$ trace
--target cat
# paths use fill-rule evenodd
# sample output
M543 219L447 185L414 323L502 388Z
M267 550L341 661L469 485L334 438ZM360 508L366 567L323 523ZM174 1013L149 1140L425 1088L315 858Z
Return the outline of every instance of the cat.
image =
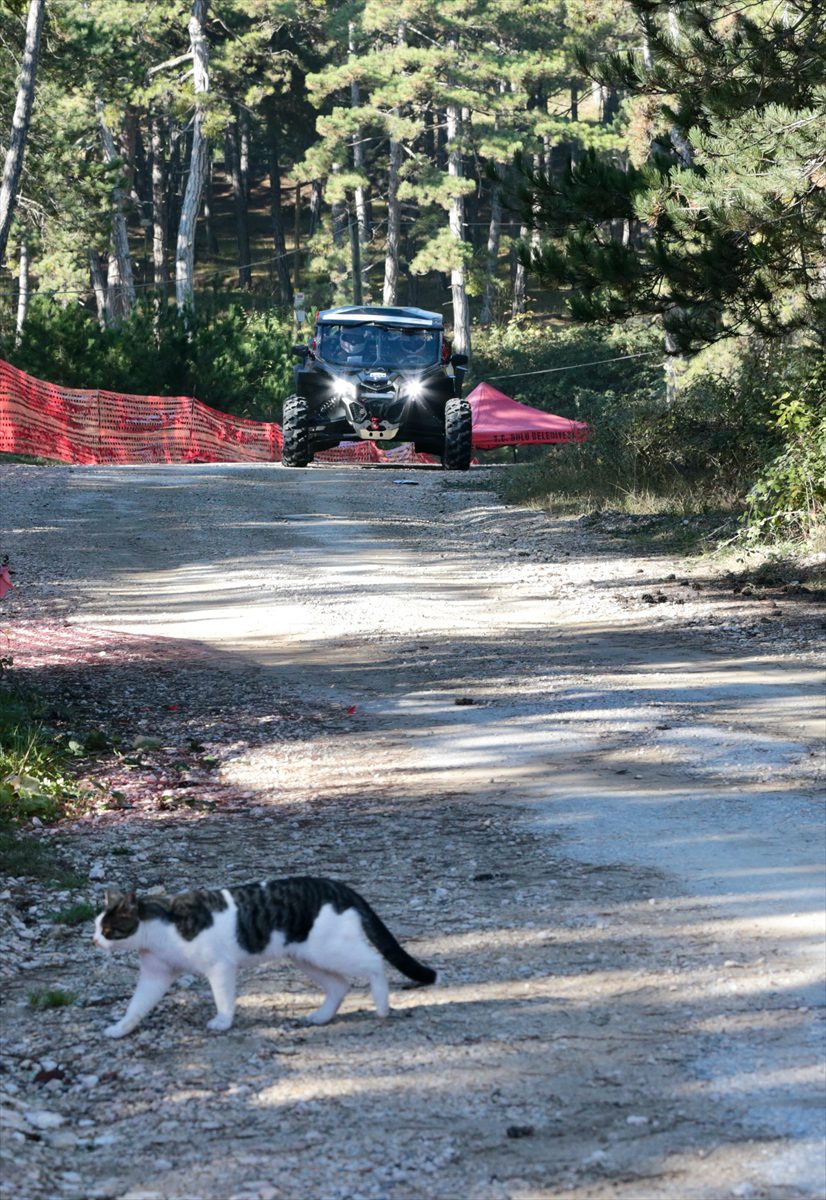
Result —
M382 957L420 986L436 982L436 971L412 958L400 945L368 903L348 885L322 877L296 876L214 890L191 890L172 896L106 892L105 909L96 918L93 942L105 950L134 949L140 953L140 973L136 988L123 1017L103 1031L110 1038L127 1036L158 1003L181 974L198 973L207 976L218 1012L208 1023L209 1030L225 1031L233 1025L238 967L287 957L326 992L323 1004L306 1018L313 1025L327 1024L336 1014L355 976L366 976L378 1014L385 1018L389 1014L388 989Z

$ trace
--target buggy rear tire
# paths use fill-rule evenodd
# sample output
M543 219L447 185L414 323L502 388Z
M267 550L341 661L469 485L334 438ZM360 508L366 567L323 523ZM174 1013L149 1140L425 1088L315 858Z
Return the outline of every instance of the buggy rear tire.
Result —
M472 410L467 400L455 397L446 400L445 408L445 433L443 463L447 470L468 470L472 455Z
M314 459L310 446L309 411L307 400L293 394L284 401L282 427L283 437L282 464L287 467L304 468Z

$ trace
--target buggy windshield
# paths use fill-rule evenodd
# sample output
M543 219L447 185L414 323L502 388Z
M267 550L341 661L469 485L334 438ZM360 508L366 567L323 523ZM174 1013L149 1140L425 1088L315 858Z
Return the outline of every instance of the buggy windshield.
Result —
M361 324L348 323L340 324L326 323L319 325L317 354L323 361L335 365L370 366L404 369L420 369L440 362L442 330L401 326L379 325L369 322Z

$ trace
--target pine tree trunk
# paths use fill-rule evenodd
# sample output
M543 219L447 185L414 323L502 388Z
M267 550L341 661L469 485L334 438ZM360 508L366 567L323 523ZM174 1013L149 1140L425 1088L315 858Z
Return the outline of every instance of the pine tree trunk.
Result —
M358 221L354 216L354 205L348 205L348 221L351 252L352 299L353 305L362 305L363 301L362 270L361 261L361 241L359 233Z
M203 130L203 105L200 97L209 91L208 46L205 31L207 0L194 0L189 26L190 39L193 53L195 100L195 109L188 178L182 205L177 237L175 270L177 307L180 312L194 303L194 261L195 235L208 159L206 139Z
M387 207L387 227L383 300L384 306L394 306L397 302L399 271L399 253L401 218L400 203L398 197L399 179L402 151L401 143L391 136L389 146ZM406 30L404 22L399 22L396 41L397 46L403 46L406 41ZM393 116L399 117L399 108L393 110Z
M88 249L87 254L91 279L96 301L98 324L102 330L106 328L108 319L106 292L106 288L99 255L96 250Z
M110 251L108 258L108 264L106 286L106 323L108 328L114 328L118 326L126 314L124 306L123 288L117 255Z
M456 352L469 355L471 349L470 316L466 289L464 263L451 267L451 284L453 307L453 328L454 348ZM446 115L448 146L448 173L451 178L459 180L463 177L462 155L459 140L462 128L458 104L449 103L446 108ZM449 212L449 222L451 234L456 241L463 244L465 240L464 196L459 190L452 195ZM451 41L451 48L456 50L456 44Z
M241 164L239 126L237 121L233 121L226 129L226 158L232 185L239 270L239 287L247 291L251 286L250 249L246 192Z
M274 265L279 287L280 301L282 305L293 306L293 288L290 278L286 248L281 189L281 174L278 130L272 104L268 104L266 114L267 147L269 163L270 185L270 205L272 236L276 260ZM300 194L297 189L296 205L300 218Z
M514 276L513 289L512 312L513 317L524 313L526 306L526 293L527 273L524 263L517 257ZM527 226L521 225L519 232L520 241L524 242L530 232Z
M514 290L512 312L514 316L522 314L526 311L527 295L526 297L528 272L520 258L517 262L514 280ZM540 245L540 234L538 228L529 229L527 225L521 225L519 233L520 241L524 243L530 234L530 243L532 252L538 250ZM534 154L532 161L532 168L537 174L541 172L543 168L542 154Z
M398 198L399 170L401 163L401 145L391 137L389 151L387 206L387 226L383 296L383 305L388 306L396 305L397 299L399 268L400 206Z
M135 302L135 291L131 257L129 248L127 223L124 211L125 199L122 188L117 184L112 190L112 249L118 266L110 284L109 311L116 321L128 316ZM120 159L115 146L113 135L106 122L103 102L100 97L95 97L95 105L106 163L112 163Z
M362 184L355 188L354 199L359 241L359 258L363 258L363 249L369 239L366 189ZM354 132L352 143L353 165L356 172L361 173L364 169L363 131L359 125ZM350 86L352 109L360 108L360 91L358 83L353 81ZM355 32L354 22L350 22L348 29L349 34L348 47L351 57L356 55Z
M302 221L301 198L301 186L299 182L295 188L294 223L294 259L293 286L294 290L299 290L301 267L301 241ZM310 221L312 234L313 211L311 205ZM315 185L313 185L311 196L311 203L315 195Z
M29 259L27 243L23 240L20 245L18 291L18 300L16 322L15 346L19 346L21 342L27 313L29 296Z
M665 340L666 357L664 368L666 391L666 403L670 406L674 405L678 398L679 389L678 384L678 365L683 361L677 353L677 343L672 334L666 331Z
M606 88L603 93L603 105L601 117L601 123L606 125L611 123L619 110L620 102L619 92L614 88Z
M168 126L168 143L166 201L167 231L167 245L171 246L176 240L182 204L182 185L183 173L181 165L182 157L186 151L186 138L177 122L170 119Z
M138 147L140 136L138 112L134 105L128 103L125 110L122 135L120 140L121 146L122 174L124 178L124 192L140 205L140 197L137 190L136 179L136 168Z
M162 293L165 301L169 280L169 275L167 259L167 237L168 225L167 196L168 180L164 150L164 143L160 115L156 112L151 116L150 133L150 141L152 160L153 259L154 283Z
M17 197L33 101L40 44L45 12L45 0L30 0L27 18L26 34L18 84L16 101L0 190L0 267L4 266L6 249Z
M148 130L144 130L139 123L137 128L134 149L135 160L134 165L134 182L135 193L140 203L142 220L146 219L151 208L151 177L147 138Z
M317 231L320 223L323 198L323 186L321 180L314 180L311 186L310 209L309 236L311 239Z
M214 158L209 144L207 148L208 162L204 184L203 218L206 247L208 255L212 257L218 257L220 250L220 245L215 231L214 214Z
M572 122L578 122L579 118L579 80L573 79L570 84L570 115ZM571 167L576 166L579 160L579 143L575 138L571 138L569 144L569 159Z
M348 213L346 204L341 200L335 200L332 204L332 237L334 246L339 247L343 242L348 229ZM332 167L333 176L341 172L341 163L333 162Z
M245 109L241 109L238 120L239 140L239 165L243 198L245 211L248 212L251 189L250 164L250 149L251 133L249 112Z
M502 184L498 180L492 185L490 201L490 216L487 245L486 275L483 301L479 324L486 326L493 322L493 309L496 286L496 273L498 262L501 233L502 211L501 197L502 193Z

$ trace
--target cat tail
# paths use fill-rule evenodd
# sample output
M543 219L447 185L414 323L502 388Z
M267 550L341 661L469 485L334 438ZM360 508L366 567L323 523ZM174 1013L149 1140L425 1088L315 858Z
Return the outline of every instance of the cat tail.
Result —
M359 897L361 902L358 907L365 933L372 944L392 966L417 983L427 985L435 983L437 978L437 972L414 958L406 952L383 922L365 900Z

